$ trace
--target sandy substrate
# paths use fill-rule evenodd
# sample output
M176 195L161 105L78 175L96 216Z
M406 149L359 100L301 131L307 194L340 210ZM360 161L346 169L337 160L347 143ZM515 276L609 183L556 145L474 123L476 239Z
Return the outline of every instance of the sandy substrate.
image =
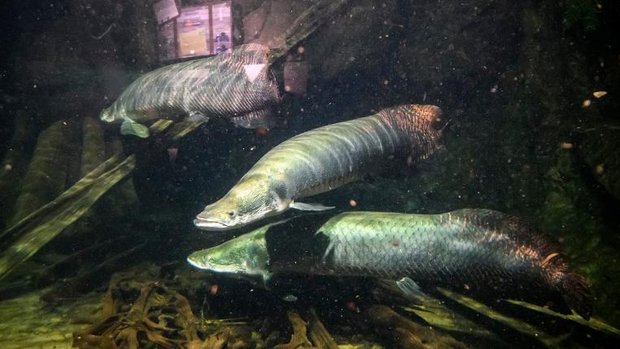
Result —
M38 349L60 349L71 348L72 340L72 333L88 327L86 321L90 318L94 318L100 305L101 294L95 294L89 295L55 308L51 308L39 300L40 296L46 290L41 290L12 299L0 301L0 348L7 349L19 348ZM80 323L75 323L77 319Z

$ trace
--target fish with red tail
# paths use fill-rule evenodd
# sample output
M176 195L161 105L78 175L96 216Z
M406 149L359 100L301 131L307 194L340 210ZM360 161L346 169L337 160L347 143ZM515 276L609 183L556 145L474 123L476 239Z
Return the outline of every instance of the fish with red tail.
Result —
M441 130L436 127L442 112L437 106L409 104L386 108L373 115L320 127L295 136L278 145L268 152L219 200L206 206L193 223L199 228L205 230L224 230L237 228L283 212L291 208L309 211L319 211L331 208L323 205L299 202L298 199L332 190L343 185L386 170L390 164L409 164L429 156L438 148Z
M441 214L408 214L384 212L350 212L339 214L325 221L312 217L297 218L281 224L269 225L211 248L195 252L188 257L189 263L199 268L248 278L257 277L266 283L274 273L298 273L319 275L372 277L395 280L411 279L423 287L443 287L485 297L517 299L540 304L552 303L561 311L573 310L587 320L592 313L592 298L584 278L570 270L567 260L554 240L539 232L521 219L495 211L483 209L463 209Z

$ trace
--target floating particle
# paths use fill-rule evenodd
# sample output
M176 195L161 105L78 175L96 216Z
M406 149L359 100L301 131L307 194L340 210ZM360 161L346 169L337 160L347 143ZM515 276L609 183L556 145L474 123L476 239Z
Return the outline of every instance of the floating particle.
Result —
M598 99L599 98L600 98L606 95L608 93L605 91L600 90L602 91L597 91L593 92L593 96Z
M414 160L412 156L408 156L406 162L407 166L412 166L414 162Z
M567 149L571 149L575 146L571 143L567 142L562 142L564 143L560 143L562 144L560 145L562 149L569 150Z
M350 301L346 303L346 308L351 311L358 313L360 312L360 310L356 303L352 301Z
M596 165L595 168L595 173L598 175L602 175L604 172L604 164L601 163L601 164Z
M305 48L303 46L299 46L297 49L297 51L299 54L303 54L305 52Z
M211 286L209 291L210 295L212 295L213 296L217 294L219 288L218 284L214 284L212 285Z
M282 299L283 300L287 302L296 302L298 299L299 298L294 295L290 294L283 296Z
M9 163L8 163L4 165L4 170L7 171L11 171L13 168L11 164Z
M349 201L349 205L352 207L356 207L357 205L357 204L356 200L352 199Z
M176 160L178 156L178 148L176 147L172 147L167 149L168 156L170 163L175 163Z
M591 100L589 99L587 99L582 102L582 107L585 108L589 107L591 104Z
M269 131L267 128L263 127L260 127L256 128L256 134L263 137L268 135Z

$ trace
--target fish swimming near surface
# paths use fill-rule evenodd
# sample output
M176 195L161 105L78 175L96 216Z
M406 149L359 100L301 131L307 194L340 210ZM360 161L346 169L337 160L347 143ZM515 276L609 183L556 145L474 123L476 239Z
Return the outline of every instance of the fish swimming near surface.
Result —
M269 47L257 44L247 44L237 48L230 53L168 65L143 75L130 84L112 105L101 112L100 119L106 122L121 122L121 134L131 134L144 138L149 136L149 129L141 123L162 118L173 118L179 115L185 115L194 121L206 121L211 117L227 117L236 125L247 128L270 127L274 125L269 115L271 107L281 101L277 82L269 67Z
M384 109L374 115L320 127L298 135L278 145L264 155L223 198L205 207L193 222L198 228L206 230L226 230L240 227L283 212L290 208L313 211L325 210L331 208L317 204L300 203L297 199L328 191L345 184L385 170L390 163L409 163L429 156L437 149L441 130L434 128L442 113L438 107L430 105L415 105L411 104Z
M314 224L295 224L296 219L280 224L268 225L214 247L192 253L188 258L189 263L199 268L249 278L256 278L266 283L273 274L286 273L344 276L361 276L395 280L412 280L423 287L443 287L475 294L503 298L521 299L531 302L546 303L552 301L566 312L569 308L588 320L592 310L591 294L583 277L570 271L557 243L517 217L486 209L463 209L441 214L407 214L383 212L350 212L317 221L316 217L306 218ZM400 287L407 293L409 287Z

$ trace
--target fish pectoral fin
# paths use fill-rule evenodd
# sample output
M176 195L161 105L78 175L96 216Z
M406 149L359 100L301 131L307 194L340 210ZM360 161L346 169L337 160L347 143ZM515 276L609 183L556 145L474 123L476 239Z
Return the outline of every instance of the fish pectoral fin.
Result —
M291 208L304 211L324 211L328 210L333 209L336 207L334 206L325 206L321 204L315 203L304 203L292 201L289 205L289 208Z
M262 286L265 290L269 290L271 289L271 285L272 273L268 271L263 271L261 275Z
M413 301L415 301L429 297L421 290L419 285L415 281L408 277L404 277L396 281L396 286L400 289L404 296Z
M232 117L231 120L235 126L245 128L251 129L262 128L269 129L273 128L276 124L276 118L271 115L271 111L268 109L260 109L241 116Z
M204 123L208 122L209 119L210 118L201 112L197 111L193 111L191 112L190 112L187 118L188 121L198 123Z
M142 138L148 138L150 134L149 128L130 119L125 119L121 125L120 131L122 135L133 135Z

